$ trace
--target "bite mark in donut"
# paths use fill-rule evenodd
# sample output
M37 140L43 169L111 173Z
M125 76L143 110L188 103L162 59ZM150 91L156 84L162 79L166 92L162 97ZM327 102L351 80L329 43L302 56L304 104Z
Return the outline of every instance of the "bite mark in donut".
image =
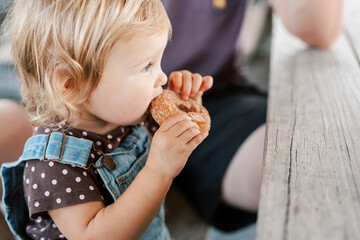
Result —
M191 119L194 122L198 125L201 132L206 132L210 130L210 126L211 122L209 114L207 110L203 106L199 104L195 101L191 99L183 100L181 96L173 91L169 90L164 90L162 94L157 97L151 102L150 107L150 112L155 121L160 125L168 118L185 112Z

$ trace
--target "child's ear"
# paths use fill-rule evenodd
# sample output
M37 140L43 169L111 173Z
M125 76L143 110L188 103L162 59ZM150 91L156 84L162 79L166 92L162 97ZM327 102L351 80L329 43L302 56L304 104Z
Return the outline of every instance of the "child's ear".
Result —
M60 94L64 94L70 85L72 79L72 75L66 67L60 65L56 67L55 74L56 82L58 90L62 93Z

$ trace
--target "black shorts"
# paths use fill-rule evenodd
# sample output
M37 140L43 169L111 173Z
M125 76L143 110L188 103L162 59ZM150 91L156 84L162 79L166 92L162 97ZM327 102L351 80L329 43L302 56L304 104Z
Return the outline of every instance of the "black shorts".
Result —
M174 184L181 190L194 206L205 221L214 226L224 231L231 231L245 226L256 221L256 214L239 210L226 205L221 200L221 194L220 190L222 179L229 164L239 147L249 135L261 125L266 122L267 102L267 97L248 88L243 88L239 89L231 89L212 94L203 98L203 103L210 113L211 119L211 129L208 137L197 148L191 155L185 167L178 177L175 178Z

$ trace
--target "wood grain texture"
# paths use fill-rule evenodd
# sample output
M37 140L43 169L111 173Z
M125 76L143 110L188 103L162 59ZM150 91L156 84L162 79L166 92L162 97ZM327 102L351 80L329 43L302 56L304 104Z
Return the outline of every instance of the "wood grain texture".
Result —
M257 232L257 239L315 239L337 239L360 239L360 74L360 65L353 45L360 45L359 37L351 37L354 42L348 40L352 30L359 31L360 25L346 28L351 30L341 35L334 45L328 51L311 48L287 32L279 19L275 15L272 46L270 88L265 156Z
M345 0L344 8L345 12L344 17L344 32L347 39L353 48L356 55L356 57L360 65L360 32L359 28L360 24L360 1L358 0Z

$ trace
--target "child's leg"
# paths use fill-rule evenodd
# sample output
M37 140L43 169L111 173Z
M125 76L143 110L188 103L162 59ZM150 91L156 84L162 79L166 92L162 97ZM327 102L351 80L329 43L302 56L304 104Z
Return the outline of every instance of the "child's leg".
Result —
M222 184L222 197L225 202L231 206L250 211L257 211L259 201L262 171L265 130L265 125L262 125L253 132L246 140L239 149L232 160L225 174Z

